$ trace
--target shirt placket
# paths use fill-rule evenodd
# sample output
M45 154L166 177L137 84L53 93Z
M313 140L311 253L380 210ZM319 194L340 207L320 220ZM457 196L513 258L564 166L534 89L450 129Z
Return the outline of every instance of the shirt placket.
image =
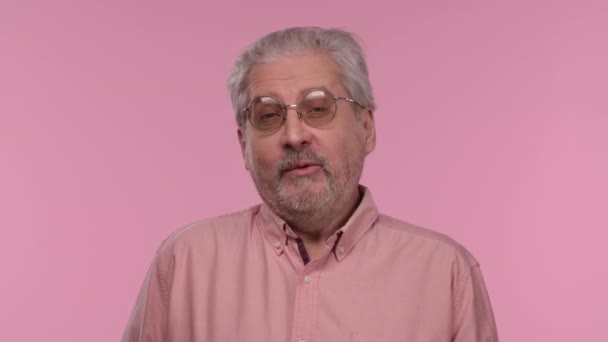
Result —
M295 296L294 315L294 320L292 326L292 336L291 341L296 342L312 342L314 339L314 325L316 320L318 289L318 280L319 272L315 270L315 262L312 262L305 266L299 274Z
M308 257L302 255L301 246L302 243L295 233L285 227L289 242L286 250L295 268L297 276L294 305L291 339L292 342L312 342L316 339L315 332L315 327L317 320L318 304L319 282L320 276L324 268L329 256L331 248L318 259L311 261L307 261ZM340 233L331 237L327 243L332 246L342 233Z

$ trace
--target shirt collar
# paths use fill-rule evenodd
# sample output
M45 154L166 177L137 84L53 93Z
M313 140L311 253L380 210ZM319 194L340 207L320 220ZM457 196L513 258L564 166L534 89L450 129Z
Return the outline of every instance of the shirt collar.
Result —
M364 194L358 206L346 223L326 240L325 244L332 249L337 260L340 261L346 256L369 229L371 228L378 217L378 211L374 202L370 191L365 187L360 184L359 191ZM282 254L289 238L296 239L297 236L284 220L273 212L265 203L261 204L254 220L256 224L262 231L266 239L267 243L271 244L277 255Z

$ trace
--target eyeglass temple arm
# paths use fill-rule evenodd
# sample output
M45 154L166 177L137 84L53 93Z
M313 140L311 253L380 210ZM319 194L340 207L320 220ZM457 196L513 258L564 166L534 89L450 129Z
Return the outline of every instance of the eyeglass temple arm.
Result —
M351 98L341 97L334 97L335 100L344 100L353 103L362 108L364 108L364 106L359 103Z

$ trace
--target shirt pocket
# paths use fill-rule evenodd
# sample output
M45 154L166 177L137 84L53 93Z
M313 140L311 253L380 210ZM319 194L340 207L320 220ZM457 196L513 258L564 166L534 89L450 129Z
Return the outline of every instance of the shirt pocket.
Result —
M363 333L353 333L352 332L350 341L353 342L405 342L405 340L401 339L382 337L380 337Z

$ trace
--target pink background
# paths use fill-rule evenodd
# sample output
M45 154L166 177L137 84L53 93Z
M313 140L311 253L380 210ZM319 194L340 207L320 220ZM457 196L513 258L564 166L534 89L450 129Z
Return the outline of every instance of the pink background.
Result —
M371 188L379 207L386 213L446 233L464 244L481 262L494 307L502 341L608 341L608 178L608 9L604 2L545 2L433 1L423 4L388 2L271 1L242 3L87 1L1 1L0 13L0 341L118 341L154 251L169 232L198 219L244 208L260 201L242 164L225 82L232 60L245 45L267 32L293 25L338 26L357 32L364 40L377 101L378 147L368 160L363 183Z

